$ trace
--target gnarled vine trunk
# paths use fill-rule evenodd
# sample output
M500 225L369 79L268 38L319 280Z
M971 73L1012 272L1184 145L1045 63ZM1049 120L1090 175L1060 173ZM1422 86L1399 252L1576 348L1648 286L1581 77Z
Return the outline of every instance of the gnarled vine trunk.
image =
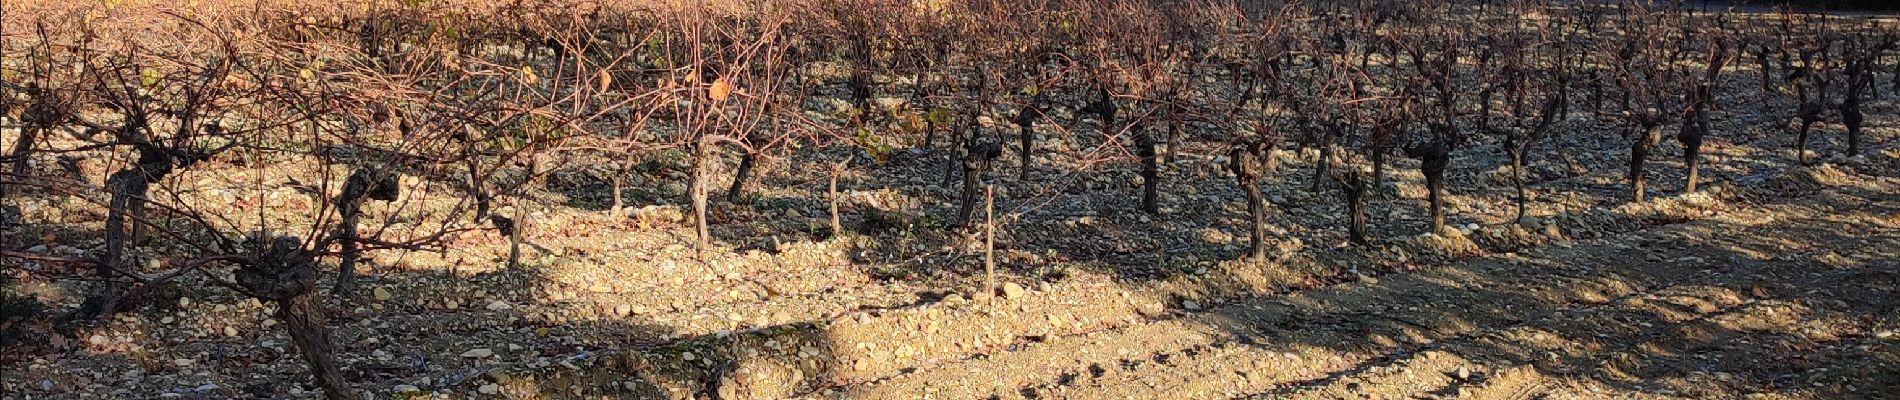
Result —
M286 236L271 238L267 249L259 249L261 254L238 268L234 275L237 285L259 300L277 304L275 317L282 322L311 372L329 400L349 400L357 398L342 376L336 362L330 333L313 292L317 280L316 261L312 252L302 249L299 238Z
M337 234L337 240L341 250L339 265L339 275L332 290L333 294L346 295L352 292L354 288L355 266L360 257L358 247L358 229L361 213L361 206L366 200L395 201L400 192L395 175L360 167L348 177L341 192L334 202L342 218Z
M1521 222L1527 212L1528 195L1524 177L1524 153L1527 145L1516 143L1509 144L1514 194L1514 222Z
M1034 144L1034 122L1040 117L1041 111L1033 103L1021 110L1013 121L1019 128L1019 139L1020 169L1018 179L1024 181L1029 179L1032 162L1032 156Z
M1847 131L1847 142L1846 157L1852 157L1861 154L1862 133L1864 118L1858 99L1851 99L1842 103L1840 110L1842 119Z
M1348 238L1351 243L1363 246L1370 244L1367 229L1368 219L1365 200L1367 189L1365 181L1357 168L1348 168L1341 174L1340 183L1345 186L1342 191L1347 199L1348 227Z
M1333 162L1333 158L1334 146L1328 141L1322 141L1319 145L1319 158L1314 167L1313 176L1309 188L1309 192L1318 193L1324 188L1324 184L1330 174L1330 168Z
M959 209L955 226L965 228L969 228L976 202L980 194L981 179L990 162L1001 154L1001 145L994 142L979 140L971 138L961 152L961 164L963 173L962 190L959 202Z
M752 177L756 165L757 153L750 151L746 151L742 156L736 171L735 176L726 194L727 202L736 202L742 193L745 185Z
M1430 231L1436 233L1444 232L1445 227L1444 198L1445 173L1449 165L1450 149L1440 138L1430 142L1405 148L1407 155L1421 160L1421 173L1426 177L1428 192L1428 200L1430 212Z
M1632 201L1640 203L1646 201L1646 172L1645 168L1647 156L1656 143L1661 139L1661 125L1652 123L1641 126L1639 131L1632 135L1627 177L1631 185L1632 195Z
M1686 170L1684 193L1692 193L1698 190L1699 178L1699 169L1701 149L1705 137L1709 129L1709 120L1707 106L1707 96L1697 99L1692 107L1691 114L1683 123L1683 128L1677 137L1678 141L1683 147L1683 160ZM1711 94L1705 89L1699 89L1702 95Z
M1804 165L1809 164L1811 161L1808 155L1808 146L1811 128L1814 123L1818 121L1818 116L1815 118L1810 118L1803 116L1800 121L1797 133L1797 146L1796 146L1798 162Z
M162 178L173 170L174 156L162 150L146 146L140 148L139 157L135 165L110 174L106 183L111 192L105 223L104 241L105 251L95 268L95 274L102 286L81 307L81 314L94 318L110 315L118 311L119 304L127 290L118 279L118 272L127 269L126 261L131 231L128 225L128 218L132 224L143 223L137 218L152 181Z
M1262 260L1266 257L1265 202L1259 186L1259 179L1271 165L1269 160L1265 160L1268 146L1260 141L1252 141L1236 147L1230 151L1231 164L1228 168L1234 175L1237 183L1245 193L1249 215L1249 239L1248 258L1255 260Z
M17 179L27 176L33 142L37 140L38 134L41 128L37 126L31 126L36 124L29 124L30 126L21 127L19 131L19 135L8 157L11 159L10 174ZM0 185L0 197L4 197L6 188Z
M1158 156L1156 148L1157 143L1152 134L1139 125L1134 127L1136 131L1136 155L1141 159L1142 195L1141 210L1149 214L1158 214L1158 184L1160 179L1159 175Z

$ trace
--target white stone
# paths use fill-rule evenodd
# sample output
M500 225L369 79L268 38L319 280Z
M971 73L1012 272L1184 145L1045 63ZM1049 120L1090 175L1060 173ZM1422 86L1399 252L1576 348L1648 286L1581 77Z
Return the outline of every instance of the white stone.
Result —
M1006 299L1018 299L1023 297L1026 293L1026 289L1014 282L1007 282L1002 285L1002 290L1003 294Z
M503 311L512 309L512 306L506 302L501 300L497 300L488 304L485 308L491 311Z

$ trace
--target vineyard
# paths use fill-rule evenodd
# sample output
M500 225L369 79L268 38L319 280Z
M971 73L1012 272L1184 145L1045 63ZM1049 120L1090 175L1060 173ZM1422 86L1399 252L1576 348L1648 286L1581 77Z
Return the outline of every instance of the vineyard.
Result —
M1900 14L1666 1L1144 0L609 0L79 1L9 0L0 13L0 400L121 398L526 399L1227 399L1900 399Z

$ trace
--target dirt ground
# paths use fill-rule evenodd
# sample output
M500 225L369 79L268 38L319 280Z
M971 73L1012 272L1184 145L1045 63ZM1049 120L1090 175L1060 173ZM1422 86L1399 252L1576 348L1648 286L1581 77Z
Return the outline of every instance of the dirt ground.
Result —
M1414 161L1401 161L1372 207L1376 247L1345 247L1338 191L1309 192L1313 152L1277 151L1285 164L1267 179L1276 260L1237 262L1246 230L1240 195L1207 149L1189 142L1167 166L1161 217L1136 213L1133 165L1077 168L1084 144L1050 139L1027 181L1010 166L997 171L1001 291L983 294L982 253L970 238L944 229L956 188L938 185L942 153L908 151L886 165L855 167L845 180L847 236L825 238L824 175L809 165L845 158L842 152L778 159L753 194L714 206L718 251L695 255L679 209L679 169L663 160L636 178L633 216L616 220L604 210L600 172L578 161L555 176L551 189L507 204L531 209L528 236L534 245L523 268L504 268L506 239L491 233L463 237L446 253L372 253L360 297L332 299L329 313L346 376L370 398L859 398L863 399L1310 398L1339 399L1488 398L1900 399L1900 144L1900 120L1889 98L1869 110L1869 154L1792 166L1787 128L1766 113L1788 108L1777 99L1731 98L1708 146L1704 191L1680 196L1679 149L1667 143L1652 163L1654 201L1626 206L1622 143L1589 117L1566 121L1560 143L1570 157L1538 157L1527 170L1535 194L1529 220L1514 223L1495 143L1469 145L1455 157L1449 202L1455 234L1423 235L1424 189ZM303 365L266 307L211 285L187 284L143 308L88 327L47 328L46 342L5 351L0 399L183 398L317 398ZM95 251L101 210L71 199L40 198L23 206L29 224L4 231L6 249L76 256ZM313 202L280 176L259 178L248 167L212 165L176 177L187 199L295 207ZM46 279L71 266L20 264L20 287L61 311L77 307L86 283ZM1838 153L1841 126L1823 124L1815 148L1823 155ZM275 187L257 198L226 197L231 189Z

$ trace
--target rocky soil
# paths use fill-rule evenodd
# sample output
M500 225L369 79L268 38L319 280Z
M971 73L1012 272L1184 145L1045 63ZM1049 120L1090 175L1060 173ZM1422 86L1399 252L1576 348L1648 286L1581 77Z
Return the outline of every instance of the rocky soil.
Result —
M1028 180L1017 180L1012 166L997 170L999 291L983 294L982 250L971 237L945 229L957 188L938 186L942 153L905 151L886 165L856 165L843 180L848 235L827 237L823 163L845 158L844 152L810 153L774 161L754 194L714 206L718 251L695 255L679 204L680 169L662 159L636 177L636 208L623 219L608 215L598 168L578 161L556 173L549 190L506 201L506 207L529 207L528 238L534 245L523 268L504 268L507 239L491 232L463 235L445 252L380 252L365 264L362 293L328 302L344 371L357 390L373 398L1351 398L1648 398L1879 399L1900 391L1900 128L1894 105L1884 98L1869 111L1869 155L1794 166L1787 126L1769 115L1787 104L1748 97L1730 99L1706 150L1703 192L1680 195L1679 149L1666 143L1651 167L1654 201L1629 205L1620 167L1625 146L1590 117L1567 121L1557 143L1569 160L1542 150L1527 170L1534 196L1528 219L1514 222L1503 156L1491 142L1461 148L1450 173L1452 233L1423 235L1424 189L1414 161L1400 161L1371 207L1376 247L1346 247L1338 190L1307 191L1316 152L1277 151L1284 165L1267 177L1276 259L1262 262L1236 261L1245 241L1245 211L1212 146L1188 142L1165 170L1161 216L1137 213L1133 165L1089 165L1083 144L1049 139ZM5 350L0 399L159 398L317 398L302 364L266 306L194 280L145 303L147 307L87 326L35 326L42 342ZM0 231L0 248L61 256L94 255L102 209L72 198L37 198L23 206L28 225ZM250 167L214 165L181 173L176 186L188 201L297 208L316 202L282 174L261 177ZM23 290L66 312L89 290L85 282L53 279L74 266L6 260ZM1842 127L1823 124L1815 148L1824 155L1839 152ZM161 240L149 252L175 254ZM272 188L254 198L239 188Z

